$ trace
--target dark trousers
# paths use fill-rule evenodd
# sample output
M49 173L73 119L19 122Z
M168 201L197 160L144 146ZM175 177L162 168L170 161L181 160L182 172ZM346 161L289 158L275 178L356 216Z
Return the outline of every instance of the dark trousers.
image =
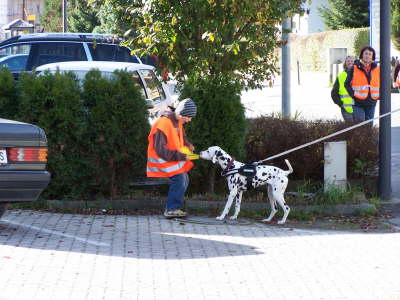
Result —
M354 104L353 108L353 112L354 116L356 122L361 122L367 120L373 119L374 118L375 110L375 105L363 106L355 106ZM372 122L371 121L370 126L372 126Z
M166 210L169 211L173 210L180 209L183 203L183 199L189 183L189 177L187 173L181 173L183 174L178 174L171 177L170 178L171 182L166 203Z

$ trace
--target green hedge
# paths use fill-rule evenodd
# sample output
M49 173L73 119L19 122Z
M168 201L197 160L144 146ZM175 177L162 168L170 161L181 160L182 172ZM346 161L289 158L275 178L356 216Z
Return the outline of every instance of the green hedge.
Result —
M0 105L3 117L36 124L46 131L49 147L48 168L52 175L52 180L44 195L48 199L94 199L122 197L126 195L128 183L134 178L145 174L146 155L149 126L147 119L148 115L143 97L135 85L131 84L130 74L123 72L116 72L113 79L103 79L97 71L89 72L81 85L73 74L45 74L41 76L30 74L23 75L16 85L8 71L0 70ZM198 106L198 114L187 127L187 135L196 147L198 152L212 145L219 145L236 159L251 162L257 161L300 145L344 128L346 124L340 121L328 120L319 120L309 121L298 119L277 118L273 116L267 116L245 121L243 106L240 102L240 88L233 82L227 82L219 78L209 79L188 79L181 97L192 97ZM364 126L340 136L334 140L347 140L348 168L348 179L364 178L372 174L378 162L378 129ZM293 165L294 173L290 175L290 179L323 180L323 144L320 143L266 163L276 165L285 169L284 158L288 158ZM225 178L218 175L220 169L208 161L198 160L190 174L191 179L190 192L202 193L213 189L225 192Z
M19 87L18 110L15 119L25 122L34 124L39 126L45 130L48 140L49 155L48 156L48 168L52 175L52 178L48 189L46 189L46 196L51 198L80 196L85 191L86 187L84 183L85 176L89 176L87 168L85 168L85 158L82 151L85 148L81 145L85 129L84 111L83 104L80 98L80 89L78 81L74 75L70 73L66 74L54 74L46 73L42 76L37 76L34 74L24 74L20 79L18 83Z
M12 75L7 68L1 66L0 69L0 110L2 118L9 119L13 117L17 114L18 106L18 102L16 101L17 97L18 90L17 89L17 85Z
M272 116L266 116L250 120L249 132L247 136L246 150L248 160L253 161L258 161L263 159L288 150L349 127L344 121L333 120L317 120L309 121L301 119L295 119L279 118ZM378 164L378 130L376 127L362 126L351 131L349 131L325 141L326 142L347 140L347 177L350 179L359 179L373 174ZM290 175L290 179L305 180L323 180L324 154L324 144L321 142L299 150L273 160L265 162L265 164L274 164L284 169L288 169L283 159L288 158L294 168L294 173Z
M119 71L114 72L115 77L111 79L102 78L100 72L92 71L86 75L83 92L84 106L88 110L87 119L87 150L87 158L94 172L93 181L96 187L96 192L113 197L126 193L128 183L132 181L135 176L145 175L145 166L147 159L147 138L150 128L148 122L148 113L143 96L137 86L133 84L130 73Z
M305 35L290 35L291 64L293 69L296 67L296 62L298 59L300 66L300 71L307 72L318 71L329 72L327 62L328 60L329 48L347 48L348 55L353 55L358 57L360 51L363 46L369 45L369 28L357 28L355 29L348 29L333 31L328 31Z
M49 187L45 190L44 197L50 199L62 199L115 198L126 194L128 183L132 181L133 177L145 174L147 147L147 136L149 131L148 114L144 99L138 87L134 84L130 74L126 72L115 72L111 79L102 78L99 71L90 71L81 84L73 73L45 73L40 76L33 74L24 74L16 85L11 79L8 71L0 70L0 106L3 110L2 116L12 119L35 124L43 128L46 132L49 150L48 157L48 170L53 174Z
M189 78L185 83L181 96L182 99L189 97L193 99L196 103L198 108L197 115L187 126L187 134L189 139L196 147L198 151L203 150L210 146L217 145L221 147L237 159L242 160L245 156L244 148L246 132L246 121L244 108L240 100L240 85L236 82L227 80L216 75L215 77L195 78ZM208 161L200 160L195 163L195 167L191 174L192 181L197 185L197 190L204 191L214 191L215 175L215 167Z

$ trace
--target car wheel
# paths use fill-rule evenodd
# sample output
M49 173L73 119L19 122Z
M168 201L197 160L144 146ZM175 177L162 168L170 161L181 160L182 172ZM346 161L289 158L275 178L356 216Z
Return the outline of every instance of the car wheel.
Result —
M6 211L7 209L7 203L0 203L0 216L1 218Z

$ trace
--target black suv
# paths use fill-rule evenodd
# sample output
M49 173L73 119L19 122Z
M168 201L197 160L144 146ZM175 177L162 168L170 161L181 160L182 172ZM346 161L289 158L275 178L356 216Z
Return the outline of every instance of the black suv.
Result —
M36 34L31 34L16 36L0 42L0 67L4 66L10 69L13 74L17 78L20 72L28 71L32 71L38 66L50 63L70 61L111 61L137 63L142 63L141 59L135 55L132 55L130 49L119 45L120 41L111 35L97 34L67 33L38 33Z

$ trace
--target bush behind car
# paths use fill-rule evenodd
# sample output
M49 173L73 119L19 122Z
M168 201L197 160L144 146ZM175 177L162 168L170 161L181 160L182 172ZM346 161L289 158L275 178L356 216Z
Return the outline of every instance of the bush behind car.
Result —
M33 74L24 74L17 84L9 84L0 90L0 107L5 108L7 118L35 124L41 127L47 132L49 148L48 161L48 168L52 175L52 181L42 197L49 199L64 199L113 198L126 193L127 186L135 175L144 174L146 160L147 138L149 127L147 118L148 114L143 96L136 85L132 84L131 74L124 72L114 72L115 76L110 79L102 78L99 71L90 71L81 85L73 73L59 73L51 74L47 72L40 76ZM8 71L0 70L0 79L9 78ZM19 92L10 102L10 98L14 95L14 88Z

